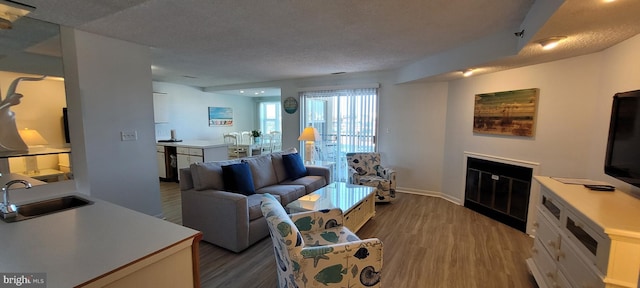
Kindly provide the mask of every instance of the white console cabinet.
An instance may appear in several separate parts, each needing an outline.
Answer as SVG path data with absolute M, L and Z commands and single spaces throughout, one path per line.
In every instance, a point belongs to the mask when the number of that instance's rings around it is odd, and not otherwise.
M 539 287 L 593 288 L 602 287 L 639 287 L 640 263 L 640 200 L 620 191 L 608 192 L 592 191 L 580 185 L 564 184 L 551 178 L 536 176 L 535 179 L 542 185 L 537 207 L 537 218 L 534 244 L 532 250 L 532 257 L 526 261 Z

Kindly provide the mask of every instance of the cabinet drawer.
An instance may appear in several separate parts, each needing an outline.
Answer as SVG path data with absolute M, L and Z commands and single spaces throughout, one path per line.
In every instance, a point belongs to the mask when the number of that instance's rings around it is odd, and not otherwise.
M 608 239 L 595 231 L 595 229 L 599 229 L 594 223 L 585 220 L 571 211 L 567 210 L 566 213 L 566 218 L 564 222 L 563 229 L 568 239 L 577 249 L 592 265 L 596 265 L 601 272 L 606 274 L 609 249 L 610 243 Z
M 558 264 L 559 268 L 570 283 L 573 283 L 575 287 L 589 287 L 591 288 L 604 287 L 604 283 L 595 266 L 591 263 L 585 262 L 579 255 L 579 253 L 573 243 L 569 243 L 570 240 L 562 238 L 563 244 L 559 253 L 559 260 Z
M 556 275 L 557 263 L 552 257 L 546 250 L 540 240 L 536 238 L 532 251 L 532 258 L 536 266 L 541 274 L 542 279 L 536 279 L 538 282 L 543 280 L 547 287 L 554 287 Z M 542 287 L 544 285 L 539 285 Z
M 156 146 L 156 151 L 162 153 L 166 152 L 165 151 L 165 147 L 163 146 Z
M 177 147 L 176 150 L 178 154 L 183 154 L 188 155 L 189 153 L 189 148 L 183 147 Z
M 551 192 L 544 187 L 542 187 L 541 191 L 540 204 L 540 208 L 543 213 L 548 216 L 548 217 L 556 226 L 560 226 L 561 221 L 563 212 L 565 210 L 564 207 L 558 199 L 551 195 Z
M 195 148 L 189 148 L 189 155 L 202 156 L 203 156 L 203 149 Z
M 557 286 L 557 287 L 562 288 L 573 288 L 569 281 L 567 280 L 562 271 L 558 271 L 556 280 Z
M 203 159 L 203 157 L 199 156 L 195 156 L 191 155 L 190 157 L 189 155 L 189 160 L 190 164 L 196 163 L 200 163 L 204 162 Z
M 541 244 L 545 247 L 550 255 L 555 259 L 557 256 L 557 252 L 560 246 L 560 232 L 559 227 L 552 225 L 545 215 L 539 212 L 537 218 L 538 228 L 536 232 L 536 238 L 540 240 Z

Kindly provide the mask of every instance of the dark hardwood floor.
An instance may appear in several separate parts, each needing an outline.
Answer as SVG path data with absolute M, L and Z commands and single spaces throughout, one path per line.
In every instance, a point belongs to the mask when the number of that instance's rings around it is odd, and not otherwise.
M 529 258 L 533 239 L 521 232 L 463 207 L 439 198 L 400 193 L 395 203 L 376 205 L 376 216 L 357 233 L 361 238 L 380 238 L 384 244 L 384 249 L 382 287 L 441 287 L 488 288 L 537 287 L 525 264 L 525 259 Z M 268 237 L 241 253 L 237 254 L 205 242 L 200 243 L 200 267 L 202 287 L 277 287 L 275 259 L 271 247 L 271 241 Z M 181 224 L 181 207 L 178 183 L 161 182 L 162 205 L 166 219 L 174 223 Z

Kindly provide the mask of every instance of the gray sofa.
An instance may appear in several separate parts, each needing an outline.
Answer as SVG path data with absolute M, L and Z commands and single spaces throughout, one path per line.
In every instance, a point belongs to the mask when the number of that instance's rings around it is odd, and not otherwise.
M 240 252 L 269 235 L 267 224 L 261 212 L 260 205 L 263 192 L 278 197 L 283 206 L 330 183 L 331 176 L 329 168 L 313 166 L 307 166 L 308 175 L 294 180 L 288 179 L 282 155 L 298 152 L 294 147 L 286 150 L 269 154 L 230 160 L 192 164 L 189 168 L 180 169 L 180 183 L 182 206 L 182 221 L 184 226 L 198 230 L 203 233 L 203 240 L 235 252 Z M 222 173 L 222 166 L 242 162 L 248 163 L 252 176 L 256 194 L 247 196 L 242 194 L 224 191 L 224 183 Z

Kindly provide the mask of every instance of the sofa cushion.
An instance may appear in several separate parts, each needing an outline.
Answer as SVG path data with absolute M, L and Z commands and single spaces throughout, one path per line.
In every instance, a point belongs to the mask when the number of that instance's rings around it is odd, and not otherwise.
M 306 176 L 293 180 L 288 180 L 279 184 L 288 185 L 301 185 L 305 186 L 306 194 L 309 194 L 325 186 L 330 183 L 327 183 L 325 177 L 321 176 Z
M 306 195 L 306 191 L 304 185 L 284 185 L 276 184 L 259 189 L 255 192 L 262 194 L 267 193 L 280 196 L 280 200 L 283 206 L 285 206 L 291 202 L 294 201 L 303 196 Z
M 248 163 L 252 174 L 254 186 L 257 189 L 270 185 L 277 184 L 277 179 L 275 171 L 273 167 L 271 156 L 267 154 L 254 157 L 247 158 L 243 158 L 242 161 Z
M 224 187 L 226 191 L 238 193 L 246 195 L 250 195 L 255 194 L 255 190 L 253 182 L 253 178 L 248 164 L 244 162 L 240 163 L 222 166 L 223 175 L 224 181 Z
M 284 166 L 288 177 L 288 179 L 293 179 L 293 180 L 309 175 L 302 159 L 298 153 L 293 153 L 289 154 L 282 155 L 283 161 Z
M 222 161 L 199 163 L 195 163 L 190 165 L 194 189 L 199 191 L 209 189 L 220 190 L 224 190 L 224 184 L 222 172 L 222 166 L 231 164 L 240 163 L 240 161 L 236 159 L 232 160 Z
M 276 173 L 277 178 L 277 182 L 279 183 L 288 179 L 288 177 L 285 169 L 284 166 L 282 155 L 294 153 L 298 153 L 297 152 L 296 148 L 291 147 L 282 151 L 275 152 L 271 154 L 273 166 Z
M 247 203 L 249 214 L 249 219 L 250 221 L 258 218 L 263 217 L 260 206 L 261 206 L 262 196 L 262 194 L 255 194 L 247 196 Z

